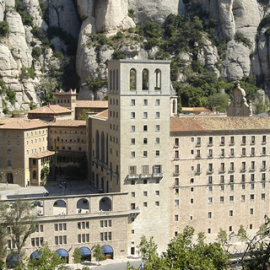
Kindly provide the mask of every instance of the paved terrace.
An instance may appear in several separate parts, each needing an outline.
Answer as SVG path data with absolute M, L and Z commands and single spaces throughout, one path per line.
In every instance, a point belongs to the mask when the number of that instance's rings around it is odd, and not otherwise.
M 89 184 L 85 184 L 85 182 L 78 183 L 72 182 L 66 182 L 66 187 L 62 186 L 60 181 L 49 182 L 46 186 L 38 186 L 20 187 L 19 185 L 13 184 L 0 183 L 0 199 L 5 200 L 11 200 L 15 198 L 21 197 L 26 198 L 38 198 L 42 197 L 46 195 L 57 197 L 57 196 L 72 195 L 94 194 L 98 193 L 98 190 L 93 188 Z

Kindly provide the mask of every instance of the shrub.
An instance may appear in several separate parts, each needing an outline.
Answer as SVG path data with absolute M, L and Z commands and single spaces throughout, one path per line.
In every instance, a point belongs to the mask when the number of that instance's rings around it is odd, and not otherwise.
M 15 104 L 16 100 L 16 93 L 13 91 L 9 89 L 7 89 L 6 92 L 7 96 L 7 100 L 13 105 Z
M 246 38 L 241 32 L 237 31 L 235 35 L 235 39 L 237 42 L 241 42 L 246 46 L 250 48 L 252 47 L 252 43 L 251 43 L 250 39 Z
M 125 57 L 124 53 L 120 50 L 116 50 L 112 55 L 113 59 L 115 60 L 124 59 Z
M 1 21 L 0 24 L 0 37 L 4 37 L 8 36 L 9 32 L 9 24 L 5 21 Z
M 25 9 L 22 2 L 17 0 L 16 0 L 15 4 L 15 8 L 16 10 L 20 15 L 22 19 L 22 21 L 24 25 L 33 26 L 33 17 L 26 13 Z
M 135 14 L 134 15 L 135 11 L 133 9 L 129 9 L 131 10 L 128 10 L 128 15 L 129 17 L 134 18 Z
M 38 59 L 42 53 L 42 51 L 40 47 L 34 47 L 32 51 L 32 56 L 34 59 Z
M 62 51 L 58 51 L 53 54 L 53 55 L 55 58 L 62 59 L 64 58 L 64 55 Z
M 34 69 L 31 67 L 32 68 L 27 68 L 23 66 L 21 69 L 21 73 L 19 77 L 20 79 L 21 80 L 26 79 L 30 79 L 28 78 L 34 79 L 36 74 L 35 73 Z

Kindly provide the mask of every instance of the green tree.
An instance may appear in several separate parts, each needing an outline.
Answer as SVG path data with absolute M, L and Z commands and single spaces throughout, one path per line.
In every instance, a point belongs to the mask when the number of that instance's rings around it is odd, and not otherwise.
M 32 51 L 32 57 L 36 59 L 38 59 L 42 53 L 42 51 L 40 47 L 37 46 L 33 48 Z
M 49 176 L 50 171 L 50 167 L 46 164 L 46 166 L 45 164 L 41 171 L 41 179 L 46 182 L 47 178 L 48 174 Z
M 7 252 L 6 245 L 6 240 L 7 232 L 6 228 L 2 225 L 0 225 L 0 236 L 1 234 L 0 241 L 0 269 L 2 269 L 1 266 L 4 262 L 6 257 Z
M 98 263 L 102 260 L 104 259 L 104 254 L 102 248 L 98 243 L 94 248 L 94 253 L 93 255 L 96 259 Z
M 15 244 L 15 253 L 17 257 L 17 263 L 20 257 L 21 259 L 23 254 L 22 249 L 25 243 L 28 238 L 36 229 L 36 218 L 34 217 L 30 203 L 27 201 L 22 200 L 18 199 L 20 200 L 15 200 L 11 207 L 5 202 L 0 202 L 0 215 L 2 219 L 5 230 L 8 226 L 10 228 L 10 232 L 7 237 L 11 239 Z
M 247 240 L 247 234 L 246 230 L 245 230 L 243 225 L 240 225 L 240 227 L 238 231 L 237 235 L 243 243 L 245 241 Z
M 8 36 L 9 32 L 9 25 L 7 21 L 1 21 L 0 24 L 0 37 L 4 37 Z
M 207 102 L 208 100 L 208 105 L 207 107 L 211 109 L 214 107 L 220 112 L 225 112 L 228 105 L 228 101 L 229 97 L 227 94 L 224 94 L 218 93 L 208 97 Z
M 73 259 L 74 263 L 76 263 L 77 265 L 77 269 L 78 267 L 79 262 L 80 264 L 81 262 L 81 252 L 80 248 L 75 248 L 74 252 L 73 253 Z
M 27 270 L 49 270 L 56 269 L 61 270 L 65 269 L 63 265 L 65 263 L 64 262 L 58 254 L 54 251 L 50 250 L 47 243 L 45 243 L 42 248 L 41 247 L 38 251 L 38 255 L 39 257 L 40 258 L 36 259 L 29 260 L 27 268 Z
M 157 253 L 157 245 L 153 241 L 152 237 L 148 242 L 145 237 L 141 238 L 140 250 L 142 254 L 142 258 L 145 262 L 145 270 L 175 269 L 206 270 L 227 269 L 228 259 L 227 253 L 224 251 L 219 243 L 212 243 L 208 244 L 204 243 L 205 237 L 203 233 L 199 233 L 197 243 L 193 243 L 194 231 L 193 227 L 186 227 L 183 232 L 179 234 L 169 243 L 167 251 L 160 256 Z
M 218 243 L 220 243 L 223 247 L 227 242 L 228 238 L 227 233 L 226 231 L 220 228 L 217 238 Z

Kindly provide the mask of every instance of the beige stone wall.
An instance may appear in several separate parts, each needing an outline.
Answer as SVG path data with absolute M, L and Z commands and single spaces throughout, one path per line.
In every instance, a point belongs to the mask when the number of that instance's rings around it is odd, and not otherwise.
M 0 130 L 0 152 L 2 153 L 0 156 L 0 172 L 2 175 L 2 181 L 7 181 L 7 174 L 13 174 L 13 182 L 22 186 L 27 185 L 30 180 L 29 157 L 34 154 L 47 150 L 48 143 L 47 136 L 47 128 L 39 128 L 32 130 Z M 12 161 L 11 162 L 11 166 L 8 166 L 8 160 Z
M 237 232 L 240 226 L 243 225 L 249 234 L 255 233 L 264 222 L 264 216 L 270 214 L 269 203 L 269 150 L 270 135 L 267 130 L 255 133 L 249 132 L 245 133 L 227 132 L 220 134 L 214 132 L 191 134 L 172 134 L 171 139 L 171 206 L 173 210 L 171 217 L 172 227 L 171 236 L 174 236 L 176 232 L 182 232 L 184 227 L 188 225 L 194 227 L 197 233 L 201 231 L 206 233 L 208 240 L 215 240 L 220 228 L 227 231 L 228 235 L 232 232 Z M 196 174 L 197 164 L 200 164 L 201 172 Z M 175 146 L 175 138 L 179 138 L 179 146 Z M 175 173 L 175 165 L 179 165 L 179 173 Z M 209 145 L 209 137 L 212 137 L 213 143 Z M 246 138 L 246 143 L 241 142 L 244 135 Z M 263 147 L 266 149 L 266 154 L 262 155 Z M 266 136 L 266 144 L 263 143 L 263 136 Z M 197 138 L 200 138 L 201 143 L 197 145 Z M 242 149 L 246 149 L 246 155 L 243 155 Z M 179 158 L 176 158 L 176 151 L 179 151 Z M 212 173 L 209 169 L 209 164 L 212 164 Z M 264 160 L 266 164 L 266 168 L 262 168 Z M 234 156 L 231 155 L 231 149 L 234 149 Z M 209 156 L 209 150 L 212 150 L 212 157 Z M 231 163 L 234 163 L 234 170 L 231 169 Z M 224 150 L 224 156 L 220 155 L 223 148 Z M 222 142 L 220 137 L 224 137 L 224 145 Z M 234 143 L 231 143 L 231 137 L 234 137 Z M 221 176 L 224 176 L 224 185 L 222 182 Z M 229 176 L 234 176 L 233 183 Z M 223 171 L 221 163 L 225 163 Z M 265 181 L 261 179 L 265 173 Z M 253 156 L 251 148 L 255 151 Z M 252 162 L 254 162 L 254 170 L 252 167 Z M 252 135 L 255 140 L 255 142 L 252 141 Z M 246 165 L 243 169 L 243 161 Z M 250 178 L 254 175 L 254 181 Z M 198 151 L 200 151 L 200 156 L 198 156 Z M 179 205 L 176 205 L 178 200 Z
M 50 197 L 35 198 L 35 201 L 38 201 L 42 203 L 43 207 L 36 207 L 33 211 L 44 213 L 43 216 L 38 216 L 39 231 L 32 234 L 28 239 L 24 248 L 27 257 L 31 255 L 31 253 L 38 249 L 38 246 L 32 246 L 32 239 L 39 239 L 39 244 L 42 237 L 44 242 L 47 242 L 52 251 L 62 248 L 69 252 L 69 259 L 72 263 L 72 257 L 75 247 L 88 247 L 93 253 L 93 249 L 96 244 L 105 245 L 110 245 L 114 251 L 114 258 L 121 258 L 126 257 L 127 251 L 127 233 L 128 213 L 126 207 L 127 194 L 121 193 L 123 194 L 108 194 L 87 195 L 83 197 L 78 196 Z M 99 201 L 105 197 L 109 197 L 112 202 L 112 211 L 105 211 L 101 212 L 99 209 Z M 87 214 L 83 208 L 82 213 L 78 213 L 79 206 L 77 206 L 77 202 L 82 199 L 89 201 L 89 207 Z M 62 199 L 66 202 L 67 210 L 66 216 L 58 213 L 64 212 L 64 209 L 57 209 L 58 207 L 54 207 L 54 202 Z M 82 243 L 78 243 L 78 235 L 89 234 L 89 241 Z M 62 243 L 55 244 L 55 236 L 66 236 L 67 240 L 66 244 Z M 111 233 L 111 239 L 101 241 L 100 234 Z M 83 222 L 89 222 L 89 228 L 79 228 L 77 224 Z M 58 230 L 55 230 L 55 224 L 58 224 Z M 59 224 L 62 224 L 62 230 L 59 229 Z M 41 224 L 44 227 L 42 232 L 40 228 Z M 103 220 L 103 227 L 99 224 Z M 105 221 L 107 221 L 107 225 L 105 225 Z M 64 223 L 66 228 L 64 230 Z
M 55 149 L 55 145 L 54 141 L 56 140 L 57 143 L 57 147 L 59 147 L 59 150 L 72 151 L 80 151 L 85 152 L 86 150 L 86 127 L 50 127 L 49 130 L 49 150 L 53 150 Z

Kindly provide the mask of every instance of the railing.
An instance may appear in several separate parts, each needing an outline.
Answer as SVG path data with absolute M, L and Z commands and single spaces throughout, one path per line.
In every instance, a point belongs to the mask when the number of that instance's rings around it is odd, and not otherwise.
M 136 179 L 140 178 L 139 174 L 130 174 L 126 177 L 129 179 Z
M 152 175 L 150 174 L 140 174 L 140 178 L 144 179 L 147 178 L 151 178 Z
M 163 177 L 163 173 L 153 173 L 152 176 L 154 178 L 162 178 Z

